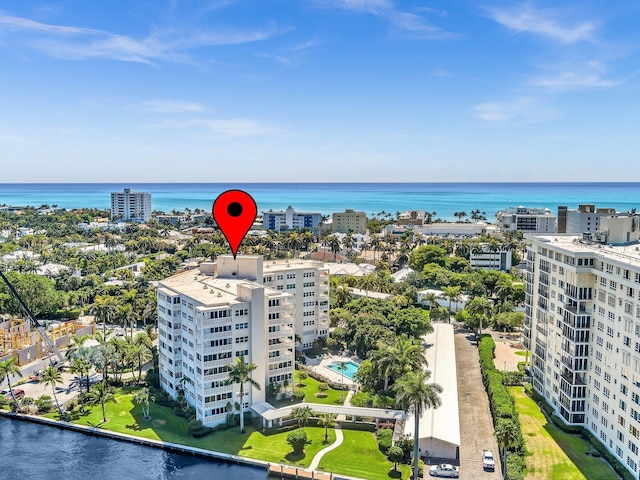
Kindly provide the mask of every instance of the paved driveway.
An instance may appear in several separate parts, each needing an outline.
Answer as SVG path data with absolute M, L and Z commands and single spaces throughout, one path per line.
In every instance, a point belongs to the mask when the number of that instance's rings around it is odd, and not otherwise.
M 495 472 L 484 472 L 482 465 L 482 449 L 493 449 L 494 455 L 498 456 L 497 443 L 493 434 L 493 426 L 489 409 L 488 399 L 483 385 L 480 370 L 479 357 L 473 334 L 468 330 L 456 329 L 455 334 L 456 363 L 458 390 L 461 437 L 460 458 L 460 480 L 475 480 L 480 479 L 497 480 L 501 478 L 500 468 L 498 464 Z

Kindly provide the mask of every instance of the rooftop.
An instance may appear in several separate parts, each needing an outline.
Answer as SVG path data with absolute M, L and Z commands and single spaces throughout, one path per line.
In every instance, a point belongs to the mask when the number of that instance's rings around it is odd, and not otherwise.
M 458 403 L 458 395 L 453 324 L 433 324 L 434 331 L 422 338 L 427 347 L 425 353 L 431 375 L 429 382 L 439 384 L 444 389 L 440 396 L 442 403 L 438 409 L 428 409 L 420 419 L 419 432 L 420 438 L 436 438 L 455 445 L 460 445 L 460 427 Z M 414 436 L 414 420 L 413 413 L 409 413 L 405 425 L 405 434 Z
M 582 242 L 582 236 L 570 234 L 536 235 L 527 235 L 526 233 L 525 238 L 535 239 L 540 242 L 548 243 L 553 246 L 561 248 L 571 252 L 580 253 L 594 253 L 600 256 L 614 260 L 621 261 L 640 267 L 640 243 L 636 242 L 622 245 L 611 245 L 594 242 Z

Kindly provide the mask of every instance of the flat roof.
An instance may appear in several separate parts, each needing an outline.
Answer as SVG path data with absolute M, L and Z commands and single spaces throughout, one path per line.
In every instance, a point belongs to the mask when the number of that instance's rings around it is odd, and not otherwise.
M 264 402 L 251 405 L 251 408 L 258 414 L 268 420 L 274 420 L 290 416 L 294 408 L 309 406 L 314 412 L 321 413 L 330 413 L 340 415 L 347 415 L 361 417 L 371 417 L 389 419 L 401 419 L 405 417 L 405 412 L 401 410 L 386 409 L 324 404 L 306 403 L 306 402 L 294 404 L 276 409 L 272 405 L 267 402 Z
M 426 347 L 425 355 L 428 365 L 426 369 L 431 371 L 430 383 L 437 383 L 444 389 L 440 396 L 442 403 L 438 409 L 428 409 L 421 417 L 419 423 L 419 438 L 435 438 L 459 446 L 460 442 L 460 429 L 457 380 L 453 324 L 433 324 L 434 332 L 421 337 Z M 409 413 L 405 425 L 405 433 L 414 437 L 414 418 L 413 413 Z
M 583 242 L 582 237 L 574 234 L 557 234 L 537 235 L 529 234 L 524 237 L 547 243 L 552 246 L 562 248 L 575 253 L 592 253 L 602 257 L 633 264 L 640 267 L 640 243 L 636 242 L 622 245 L 611 245 L 594 242 Z

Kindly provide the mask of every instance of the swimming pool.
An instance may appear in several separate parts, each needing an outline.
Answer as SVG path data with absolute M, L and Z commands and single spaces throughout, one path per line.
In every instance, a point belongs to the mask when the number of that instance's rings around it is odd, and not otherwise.
M 358 371 L 359 365 L 351 361 L 345 362 L 345 367 L 343 371 L 341 368 L 341 362 L 334 362 L 326 366 L 330 369 L 340 374 L 345 374 L 343 375 L 352 380 L 353 380 L 355 375 Z

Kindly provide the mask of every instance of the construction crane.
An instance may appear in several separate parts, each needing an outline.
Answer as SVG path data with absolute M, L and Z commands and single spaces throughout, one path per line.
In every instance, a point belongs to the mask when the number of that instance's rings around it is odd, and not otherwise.
M 45 327 L 38 321 L 37 321 L 29 308 L 25 303 L 20 295 L 2 271 L 0 269 L 0 277 L 7 286 L 10 292 L 18 302 L 30 324 L 43 338 L 48 346 L 50 351 L 56 355 L 61 365 L 66 361 L 48 334 Z

